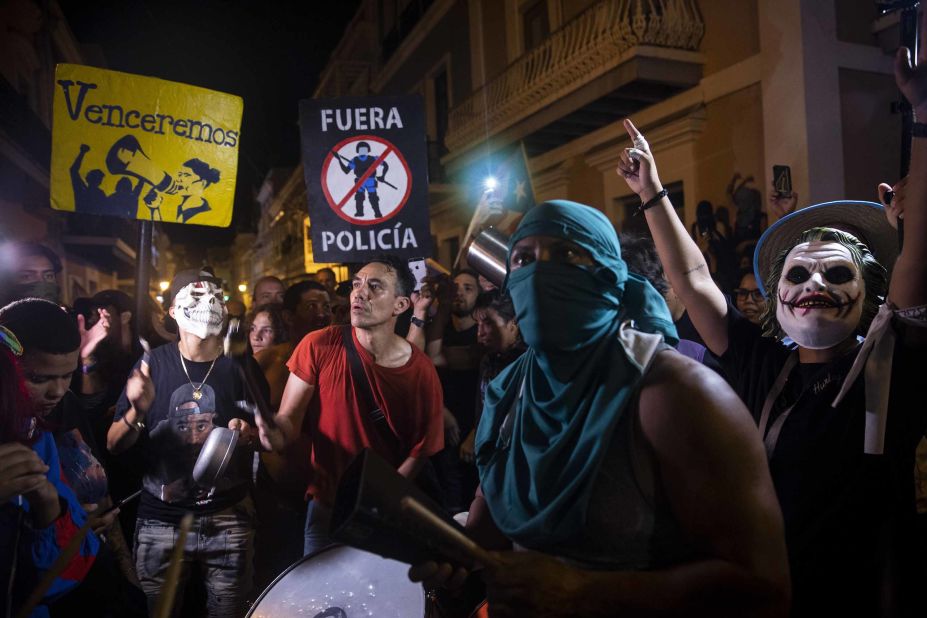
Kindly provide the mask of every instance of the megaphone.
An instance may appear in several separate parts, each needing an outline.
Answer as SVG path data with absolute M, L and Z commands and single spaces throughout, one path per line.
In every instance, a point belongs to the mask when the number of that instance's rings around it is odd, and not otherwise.
M 332 515 L 331 527 L 333 540 L 389 558 L 410 564 L 417 564 L 431 560 L 449 561 L 468 568 L 493 565 L 495 561 L 485 550 L 469 537 L 463 528 L 409 480 L 401 475 L 384 459 L 368 448 L 358 455 L 345 472 L 339 484 Z
M 126 135 L 114 143 L 107 154 L 105 162 L 110 174 L 130 175 L 150 184 L 158 191 L 164 193 L 172 193 L 176 191 L 173 186 L 173 179 L 171 175 L 164 171 L 147 156 L 136 137 L 132 135 Z

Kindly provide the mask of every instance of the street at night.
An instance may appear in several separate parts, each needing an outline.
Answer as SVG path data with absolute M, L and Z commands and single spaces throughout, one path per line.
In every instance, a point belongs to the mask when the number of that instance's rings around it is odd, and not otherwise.
M 0 580 L 4 618 L 109 617 L 497 618 L 606 616 L 917 617 L 927 615 L 927 411 L 917 390 L 927 364 L 927 13 L 918 0 L 349 0 L 339 3 L 239 0 L 0 0 Z

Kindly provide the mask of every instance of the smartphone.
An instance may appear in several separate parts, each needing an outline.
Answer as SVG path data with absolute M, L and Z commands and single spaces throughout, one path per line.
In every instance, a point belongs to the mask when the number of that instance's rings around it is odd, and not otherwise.
M 789 197 L 792 193 L 792 184 L 790 168 L 789 166 L 777 165 L 773 165 L 773 182 L 776 194 L 780 197 Z
M 416 281 L 414 289 L 416 292 L 420 291 L 428 272 L 425 257 L 413 258 L 409 259 L 408 264 L 409 268 L 413 275 Z
M 104 510 L 103 516 L 113 511 L 122 507 L 129 502 L 140 497 L 142 490 L 138 490 L 125 498 L 118 503 L 112 506 L 105 511 Z

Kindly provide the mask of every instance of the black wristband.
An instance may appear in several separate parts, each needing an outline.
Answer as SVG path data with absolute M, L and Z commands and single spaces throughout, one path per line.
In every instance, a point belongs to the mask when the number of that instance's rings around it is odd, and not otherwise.
M 914 122 L 912 126 L 912 137 L 923 138 L 927 137 L 927 124 L 918 122 Z
M 425 320 L 418 318 L 413 315 L 410 320 L 412 324 L 420 328 L 424 328 L 426 324 Z
M 642 203 L 641 205 L 635 213 L 635 217 L 636 216 L 654 206 L 667 196 L 668 192 L 665 188 L 659 192 L 652 198 L 646 202 Z

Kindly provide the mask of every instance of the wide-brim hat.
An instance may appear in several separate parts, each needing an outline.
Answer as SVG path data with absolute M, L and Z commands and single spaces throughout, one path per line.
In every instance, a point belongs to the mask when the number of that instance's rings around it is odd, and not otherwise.
M 851 234 L 867 246 L 878 262 L 890 272 L 898 255 L 898 233 L 887 221 L 884 207 L 876 202 L 840 200 L 808 206 L 782 217 L 766 230 L 758 241 L 754 255 L 754 270 L 759 290 L 767 297 L 765 283 L 773 262 L 781 252 L 791 249 L 797 242 L 802 233 L 812 228 L 821 227 L 833 228 Z

